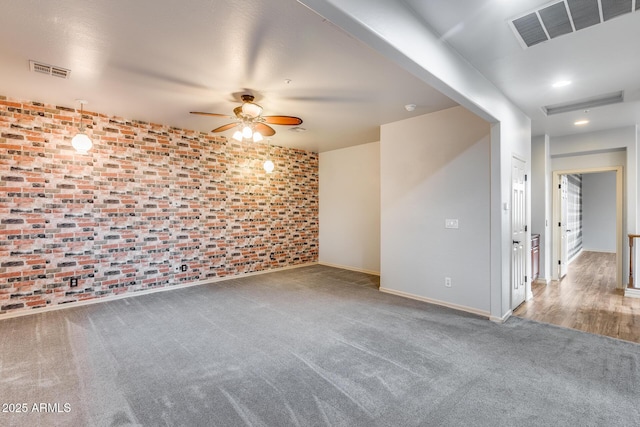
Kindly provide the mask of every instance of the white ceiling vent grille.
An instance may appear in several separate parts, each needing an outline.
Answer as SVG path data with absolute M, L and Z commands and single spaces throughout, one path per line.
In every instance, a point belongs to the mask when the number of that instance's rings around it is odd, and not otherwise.
M 574 25 L 576 31 L 592 26 L 601 22 L 598 0 L 568 0 L 567 2 L 569 6 Z
M 624 102 L 624 92 L 621 91 L 614 92 L 565 103 L 550 105 L 542 107 L 543 112 L 548 116 L 567 112 L 590 109 L 596 107 Z
M 522 15 L 510 21 L 510 25 L 523 47 L 527 48 L 554 38 L 580 30 L 609 20 L 618 16 L 640 10 L 640 0 L 562 0 L 555 1 L 540 8 Z
M 603 18 L 606 21 L 612 18 L 631 12 L 633 9 L 632 0 L 601 0 Z
M 30 70 L 34 72 L 45 74 L 61 78 L 65 78 L 65 79 L 69 78 L 70 70 L 60 67 L 54 66 L 31 60 L 30 61 Z
M 568 12 L 564 3 L 560 2 L 539 10 L 539 15 L 547 31 L 548 35 L 552 38 L 573 32 L 573 28 L 569 18 Z

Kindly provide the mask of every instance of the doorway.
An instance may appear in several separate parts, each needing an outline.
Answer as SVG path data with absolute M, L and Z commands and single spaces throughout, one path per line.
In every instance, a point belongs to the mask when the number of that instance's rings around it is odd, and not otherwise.
M 585 177 L 591 178 L 595 174 L 608 172 L 615 177 L 615 184 L 612 183 L 608 193 L 602 193 L 610 195 L 615 190 L 615 199 L 608 202 L 613 205 L 603 206 L 612 212 L 611 222 L 615 222 L 614 236 L 602 236 L 598 238 L 601 243 L 606 237 L 612 241 L 607 244 L 607 249 L 599 249 L 598 246 L 603 244 L 590 242 L 585 249 L 606 252 L 616 252 L 616 287 L 622 289 L 623 266 L 622 205 L 622 166 L 615 167 L 561 171 L 553 171 L 553 221 L 552 280 L 561 280 L 566 275 L 569 263 L 579 252 L 583 245 L 582 238 L 582 212 L 572 212 L 571 207 L 581 195 L 575 195 L 576 191 L 572 188 Z

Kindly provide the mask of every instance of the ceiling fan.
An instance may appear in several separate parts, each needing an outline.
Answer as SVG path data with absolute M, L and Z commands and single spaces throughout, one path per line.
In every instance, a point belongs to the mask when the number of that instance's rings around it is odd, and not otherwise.
M 262 107 L 254 102 L 254 96 L 249 94 L 245 94 L 241 96 L 243 104 L 233 109 L 234 116 L 222 114 L 192 111 L 191 114 L 230 118 L 236 121 L 219 127 L 212 130 L 212 132 L 223 132 L 235 128 L 237 128 L 232 137 L 239 141 L 246 139 L 252 140 L 257 143 L 262 140 L 264 136 L 273 136 L 276 132 L 270 125 L 286 125 L 293 126 L 301 124 L 303 122 L 301 118 L 290 116 L 262 116 Z

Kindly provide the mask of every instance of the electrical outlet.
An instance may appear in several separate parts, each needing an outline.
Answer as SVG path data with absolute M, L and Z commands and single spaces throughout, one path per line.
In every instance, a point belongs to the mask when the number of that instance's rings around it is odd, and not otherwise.
M 445 219 L 445 228 L 450 229 L 457 229 L 459 228 L 458 219 Z
M 186 264 L 182 264 L 184 265 L 181 265 L 181 270 L 182 272 L 186 272 L 187 270 L 188 269 Z
M 448 288 L 452 287 L 452 281 L 450 277 L 445 277 L 445 287 L 449 287 Z
M 78 285 L 78 279 L 77 277 L 73 277 L 71 278 L 70 279 L 70 287 L 77 287 Z

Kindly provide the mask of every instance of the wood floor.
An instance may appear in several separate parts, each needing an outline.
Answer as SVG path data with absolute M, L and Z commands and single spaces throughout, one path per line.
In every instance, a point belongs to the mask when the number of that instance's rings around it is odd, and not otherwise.
M 534 299 L 524 303 L 514 311 L 514 315 L 525 318 L 629 341 L 640 343 L 640 298 L 625 298 L 623 290 L 615 288 L 616 254 L 593 252 L 582 252 L 577 259 L 569 265 L 567 276 L 561 281 L 553 281 L 549 285 L 534 283 L 532 287 Z

